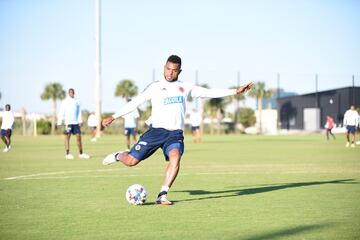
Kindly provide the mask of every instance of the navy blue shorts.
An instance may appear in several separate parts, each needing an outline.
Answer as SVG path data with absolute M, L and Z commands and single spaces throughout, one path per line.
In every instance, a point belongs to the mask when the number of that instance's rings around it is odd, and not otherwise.
M 74 134 L 79 134 L 81 133 L 79 124 L 68 124 L 70 125 L 65 125 L 64 134 L 68 135 L 71 134 L 76 135 Z
M 172 131 L 161 128 L 154 128 L 150 127 L 144 134 L 140 136 L 140 138 L 136 144 L 130 150 L 129 154 L 135 158 L 140 161 L 145 159 L 151 156 L 158 148 L 162 149 L 166 160 L 169 161 L 169 152 L 173 149 L 177 148 L 182 156 L 184 149 L 184 139 L 182 130 L 174 130 Z
M 193 132 L 200 129 L 200 126 L 191 126 L 191 131 Z
M 351 133 L 354 134 L 356 130 L 356 126 L 347 125 L 346 127 L 347 131 L 347 133 Z
M 136 134 L 135 128 L 125 128 L 124 134 L 127 136 L 135 136 Z
M 10 137 L 12 133 L 12 129 L 1 129 L 1 137 L 6 137 L 4 136 L 9 137 Z

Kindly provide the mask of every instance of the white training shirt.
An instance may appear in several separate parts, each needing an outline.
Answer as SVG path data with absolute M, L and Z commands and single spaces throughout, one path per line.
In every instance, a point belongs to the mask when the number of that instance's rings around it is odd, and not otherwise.
M 90 114 L 88 118 L 88 119 L 87 123 L 89 127 L 96 127 L 98 123 L 97 119 L 95 114 Z
M 358 120 L 359 116 L 357 112 L 357 111 L 349 109 L 345 112 L 343 121 L 343 125 L 353 126 L 357 126 L 358 124 Z
M 192 127 L 197 127 L 201 125 L 202 117 L 200 113 L 196 111 L 192 111 L 190 115 L 190 123 Z
M 140 116 L 138 111 L 136 108 L 135 110 L 121 117 L 125 118 L 124 119 L 124 128 L 136 128 L 136 119 Z
M 12 129 L 12 126 L 14 122 L 14 116 L 12 111 L 8 111 L 4 110 L 2 113 L 2 120 L 1 129 L 7 130 L 8 129 Z
M 60 109 L 58 116 L 58 120 L 57 125 L 61 125 L 64 120 L 65 124 L 65 125 L 72 124 L 78 124 L 82 123 L 80 102 L 75 98 L 71 98 L 70 95 L 63 100 L 61 104 Z
M 186 102 L 189 96 L 196 98 L 217 98 L 229 96 L 236 94 L 236 89 L 208 89 L 197 86 L 190 83 L 185 83 L 178 80 L 173 82 L 169 82 L 164 79 L 160 81 L 152 82 L 145 90 L 112 116 L 115 119 L 124 115 L 136 109 L 140 105 L 147 101 L 151 101 L 152 106 L 151 123 L 154 128 L 164 128 L 168 130 L 176 130 L 184 128 L 184 121 L 186 109 Z

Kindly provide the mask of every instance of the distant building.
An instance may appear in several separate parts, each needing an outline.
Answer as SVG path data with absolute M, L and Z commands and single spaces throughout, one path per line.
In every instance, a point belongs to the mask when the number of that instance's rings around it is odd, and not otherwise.
M 281 129 L 307 129 L 310 124 L 312 128 L 321 129 L 326 121 L 326 116 L 328 115 L 333 117 L 337 125 L 342 123 L 344 114 L 351 104 L 355 105 L 355 107 L 360 107 L 360 87 L 346 87 L 342 88 L 294 96 L 282 97 L 277 100 L 279 115 L 279 124 Z
M 276 89 L 270 89 L 273 93 L 271 98 L 264 98 L 262 101 L 262 109 L 277 109 L 277 101 L 278 95 L 279 93 L 279 98 L 283 97 L 294 96 L 298 95 L 297 93 L 293 92 L 286 92 L 282 89 L 279 89 L 279 91 L 276 87 Z

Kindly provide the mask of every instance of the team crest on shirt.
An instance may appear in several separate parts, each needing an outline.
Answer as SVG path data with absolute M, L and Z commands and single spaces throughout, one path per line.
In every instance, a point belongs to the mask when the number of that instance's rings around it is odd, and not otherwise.
M 180 85 L 179 90 L 180 92 L 184 92 L 186 90 L 181 86 Z
M 140 145 L 136 145 L 135 148 L 136 151 L 138 151 L 142 148 L 141 147 Z

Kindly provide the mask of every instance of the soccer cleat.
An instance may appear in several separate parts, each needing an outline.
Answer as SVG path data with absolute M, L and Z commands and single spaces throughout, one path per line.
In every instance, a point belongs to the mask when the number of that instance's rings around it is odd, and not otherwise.
M 349 147 L 350 145 L 350 143 L 348 141 L 346 144 L 346 147 Z
M 108 155 L 103 159 L 102 164 L 105 165 L 109 165 L 114 163 L 120 160 L 117 159 L 117 155 L 123 153 L 121 152 L 114 152 L 116 153 L 112 153 Z
M 167 199 L 167 195 L 166 194 L 162 194 L 161 196 L 161 193 L 159 194 L 160 196 L 157 197 L 156 204 L 165 205 L 172 205 L 173 203 Z
M 97 141 L 97 137 L 96 139 L 95 137 L 91 139 L 91 142 L 96 142 Z
M 88 159 L 91 157 L 87 154 L 83 153 L 79 155 L 80 158 L 84 159 Z
M 351 145 L 351 148 L 355 148 L 355 144 L 353 142 Z
M 10 149 L 7 147 L 6 146 L 3 150 L 4 153 L 8 152 Z
M 66 154 L 65 157 L 65 158 L 70 160 L 74 159 L 74 156 L 73 155 L 69 153 L 70 154 Z

